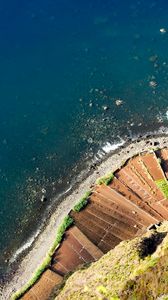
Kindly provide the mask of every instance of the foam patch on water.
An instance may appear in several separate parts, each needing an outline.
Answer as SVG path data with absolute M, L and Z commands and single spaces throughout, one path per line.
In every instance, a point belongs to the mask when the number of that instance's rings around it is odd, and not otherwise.
M 98 150 L 97 155 L 99 158 L 103 158 L 103 157 L 105 154 L 105 152 L 101 150 Z
M 98 151 L 94 157 L 93 161 L 95 161 L 95 160 L 100 162 L 103 158 L 104 157 L 109 153 L 116 150 L 122 146 L 125 142 L 124 140 L 120 140 L 119 142 L 114 143 L 106 142 L 102 148 L 98 150 Z
M 65 194 L 69 192 L 72 188 L 72 186 L 70 186 L 67 190 L 62 193 Z
M 125 142 L 123 139 L 121 142 L 116 143 L 112 144 L 109 142 L 106 143 L 105 146 L 102 147 L 103 151 L 106 153 L 111 153 L 109 152 L 114 151 L 123 145 Z
M 28 239 L 27 242 L 16 251 L 9 261 L 10 264 L 14 262 L 24 251 L 31 247 L 31 246 L 40 233 L 41 229 L 40 231 L 40 227 L 35 233 L 35 234 Z
M 39 227 L 37 231 L 28 239 L 26 243 L 21 246 L 13 255 L 9 261 L 10 265 L 11 264 L 16 261 L 21 254 L 29 248 L 30 248 L 35 240 L 41 232 L 41 227 Z M 58 198 L 59 198 L 69 192 L 72 188 L 72 186 L 70 186 L 70 187 L 58 196 Z

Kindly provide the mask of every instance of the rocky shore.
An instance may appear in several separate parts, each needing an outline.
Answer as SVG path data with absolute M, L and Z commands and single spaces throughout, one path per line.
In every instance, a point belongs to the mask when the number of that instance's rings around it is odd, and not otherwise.
M 37 238 L 33 248 L 29 252 L 22 260 L 18 267 L 17 271 L 11 280 L 3 287 L 2 294 L 2 300 L 10 299 L 11 294 L 22 287 L 31 277 L 34 271 L 38 266 L 44 258 L 46 253 L 52 244 L 56 234 L 56 231 L 61 221 L 67 214 L 70 210 L 79 200 L 88 189 L 93 186 L 97 178 L 102 176 L 121 167 L 124 162 L 131 157 L 141 152 L 154 149 L 161 148 L 168 146 L 168 136 L 164 135 L 160 136 L 149 136 L 145 138 L 140 138 L 134 141 L 130 141 L 125 144 L 115 151 L 111 152 L 105 160 L 99 165 L 95 165 L 90 172 L 90 175 L 75 188 L 70 195 L 65 198 L 53 213 L 47 225 Z M 30 257 L 31 259 L 31 265 L 30 262 Z

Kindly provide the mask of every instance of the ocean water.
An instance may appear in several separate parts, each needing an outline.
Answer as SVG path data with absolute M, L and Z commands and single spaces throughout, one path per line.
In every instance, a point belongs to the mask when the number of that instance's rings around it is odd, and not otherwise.
M 73 186 L 77 174 L 87 166 L 87 162 L 95 158 L 99 159 L 110 150 L 114 150 L 127 139 L 148 132 L 157 131 L 168 128 L 168 2 L 161 0 L 154 1 L 136 0 L 92 0 L 88 1 L 72 0 L 24 0 L 20 1 L 2 0 L 0 4 L 0 278 L 5 279 L 11 270 L 10 262 L 14 260 L 27 240 L 31 244 L 33 234 L 37 235 L 39 229 L 47 218 L 47 213 L 51 214 L 58 200 L 57 196 Z M 47 201 L 43 204 L 40 200 L 42 196 L 42 189 L 46 190 Z M 122 105 L 116 106 L 116 100 L 122 100 Z

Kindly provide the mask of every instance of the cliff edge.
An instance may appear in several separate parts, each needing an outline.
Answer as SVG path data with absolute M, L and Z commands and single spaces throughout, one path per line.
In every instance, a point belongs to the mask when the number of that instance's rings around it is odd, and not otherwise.
M 79 270 L 69 277 L 62 288 L 60 292 L 55 299 L 57 300 L 70 299 L 70 300 L 107 299 L 113 300 L 120 299 L 134 299 L 138 300 L 147 299 L 168 299 L 167 295 L 168 291 L 168 221 L 164 221 L 163 223 L 151 226 L 145 234 L 132 240 L 123 241 L 117 246 L 106 254 L 96 262 L 93 263 L 85 269 Z

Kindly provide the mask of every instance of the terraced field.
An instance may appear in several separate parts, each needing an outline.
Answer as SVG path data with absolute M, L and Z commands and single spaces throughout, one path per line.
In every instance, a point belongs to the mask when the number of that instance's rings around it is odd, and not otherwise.
M 87 205 L 79 212 L 73 210 L 68 214 L 73 218 L 74 222 L 72 226 L 66 230 L 62 241 L 54 254 L 50 265 L 45 271 L 40 278 L 22 297 L 23 300 L 45 300 L 50 299 L 50 297 L 63 280 L 65 275 L 81 266 L 99 259 L 104 254 L 124 240 L 133 238 L 144 232 L 150 226 L 163 220 L 168 218 L 168 148 L 153 152 L 143 153 L 127 161 L 123 167 L 115 171 L 113 180 L 108 184 L 95 185 L 90 196 L 89 196 Z

